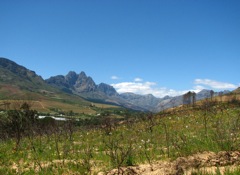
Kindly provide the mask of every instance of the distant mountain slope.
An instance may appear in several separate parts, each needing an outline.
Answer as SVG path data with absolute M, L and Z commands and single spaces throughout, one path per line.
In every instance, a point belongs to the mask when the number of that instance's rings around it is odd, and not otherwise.
M 46 88 L 46 84 L 43 79 L 39 76 L 33 71 L 29 70 L 24 67 L 19 65 L 12 61 L 8 59 L 0 57 L 0 84 L 7 84 L 16 85 L 23 89 L 32 90 L 37 89 Z
M 155 110 L 156 112 L 159 111 L 170 108 L 178 106 L 183 104 L 183 95 L 179 95 L 181 96 L 172 97 L 166 98 L 168 99 L 164 99 L 156 106 Z M 210 98 L 211 94 L 211 90 L 209 90 L 203 89 L 203 90 L 197 93 L 196 94 L 196 101 L 202 100 L 203 99 Z M 220 92 L 214 92 L 214 96 L 217 96 L 221 94 L 226 94 L 230 92 L 231 91 L 224 91 Z
M 153 94 L 143 95 L 139 95 L 132 93 L 123 93 L 119 95 L 121 96 L 120 97 L 124 99 L 133 104 L 140 106 L 140 107 L 150 111 L 156 111 L 156 106 L 160 103 L 162 99 L 161 98 L 157 98 L 152 95 Z

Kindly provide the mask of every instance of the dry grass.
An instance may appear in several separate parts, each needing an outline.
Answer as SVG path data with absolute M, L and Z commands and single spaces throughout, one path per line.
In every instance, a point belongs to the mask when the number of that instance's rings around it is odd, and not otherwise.
M 62 102 L 51 100 L 43 99 L 38 101 L 34 100 L 0 100 L 0 110 L 13 109 L 19 109 L 21 105 L 23 102 L 27 102 L 31 107 L 34 110 L 36 110 L 40 112 L 48 112 L 52 111 L 49 109 L 59 109 L 62 111 L 69 112 L 67 111 L 72 111 L 75 113 L 95 114 L 97 112 L 90 106 L 95 106 L 95 107 L 104 109 L 107 108 L 117 108 L 117 106 L 103 104 L 93 103 L 89 103 L 89 105 L 85 104 L 80 104 L 82 103 L 76 104 L 70 104 Z

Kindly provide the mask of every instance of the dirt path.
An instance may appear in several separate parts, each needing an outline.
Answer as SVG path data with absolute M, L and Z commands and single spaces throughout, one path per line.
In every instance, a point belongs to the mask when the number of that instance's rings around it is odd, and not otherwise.
M 237 168 L 239 168 L 240 162 L 240 153 L 239 151 L 229 152 L 223 151 L 218 153 L 210 152 L 205 152 L 186 157 L 180 157 L 175 160 L 171 162 L 165 161 L 160 161 L 155 163 L 151 166 L 146 164 L 137 166 L 127 167 L 122 168 L 122 173 L 119 174 L 130 175 L 181 175 L 185 174 L 186 175 L 190 175 L 194 172 L 198 172 L 200 171 L 202 172 L 215 173 L 218 169 L 223 175 L 225 170 L 233 170 Z M 104 175 L 102 174 L 112 175 L 117 174 L 117 170 L 115 169 L 111 171 L 106 173 L 100 173 L 97 175 Z
M 43 109 L 45 109 L 44 104 L 43 106 L 42 102 L 38 101 L 34 101 L 34 102 L 39 104 L 42 108 Z

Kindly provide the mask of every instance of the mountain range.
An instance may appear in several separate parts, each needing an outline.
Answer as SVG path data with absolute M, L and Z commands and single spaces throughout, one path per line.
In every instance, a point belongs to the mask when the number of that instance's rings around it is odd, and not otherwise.
M 76 99 L 83 101 L 87 101 L 107 104 L 111 104 L 127 108 L 136 110 L 145 111 L 158 112 L 162 110 L 183 104 L 183 96 L 171 97 L 167 96 L 163 98 L 158 98 L 150 94 L 146 95 L 142 95 L 131 93 L 124 93 L 120 94 L 110 85 L 103 83 L 97 85 L 91 77 L 86 75 L 83 71 L 78 74 L 74 71 L 70 71 L 67 75 L 61 75 L 53 76 L 45 80 L 34 72 L 8 59 L 4 58 L 0 58 L 0 99 L 13 98 L 19 97 L 17 98 L 29 97 L 32 93 L 36 93 L 39 95 L 33 97 L 38 98 L 42 98 L 42 94 L 48 92 L 54 92 L 55 96 L 60 96 L 57 94 L 61 94 L 61 98 Z M 210 90 L 203 90 L 196 94 L 196 100 L 200 100 L 205 98 L 210 97 Z M 224 91 L 220 93 L 223 94 L 229 93 L 229 91 Z M 219 95 L 219 93 L 215 92 L 214 95 Z M 8 93 L 12 91 L 15 93 Z M 2 87 L 8 87 L 5 89 Z
M 125 93 L 119 94 L 113 87 L 109 85 L 104 83 L 100 83 L 99 85 L 95 84 L 92 78 L 86 75 L 84 71 L 79 74 L 71 70 L 67 75 L 63 76 L 63 75 L 54 76 L 46 80 L 45 81 L 49 84 L 66 92 L 72 93 L 80 96 L 91 101 L 114 104 L 133 109 L 145 111 L 158 112 L 162 110 L 181 105 L 183 104 L 183 95 L 178 96 L 174 97 L 166 96 L 163 98 L 158 98 L 152 95 L 153 94 L 141 95 L 127 92 Z M 200 100 L 211 97 L 211 90 L 204 89 L 196 94 L 196 101 Z M 214 92 L 214 96 L 218 96 L 220 94 L 226 94 L 231 91 L 224 91 L 222 92 Z

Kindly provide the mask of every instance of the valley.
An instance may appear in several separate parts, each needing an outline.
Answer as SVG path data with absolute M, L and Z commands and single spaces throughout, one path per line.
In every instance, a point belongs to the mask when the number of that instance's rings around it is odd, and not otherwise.
M 157 98 L 150 94 L 142 95 L 131 93 L 120 94 L 111 86 L 104 83 L 96 84 L 91 77 L 87 76 L 84 72 L 76 73 L 72 70 L 66 75 L 58 75 L 45 80 L 34 72 L 6 58 L 0 58 L 0 174 L 87 174 L 91 175 L 136 174 L 159 174 L 168 175 L 199 174 L 203 175 L 218 174 L 235 175 L 240 173 L 240 154 L 239 150 L 240 140 L 240 92 L 238 88 L 233 91 L 214 92 L 210 90 L 203 90 L 197 93 L 189 92 L 180 96 L 172 97 Z

